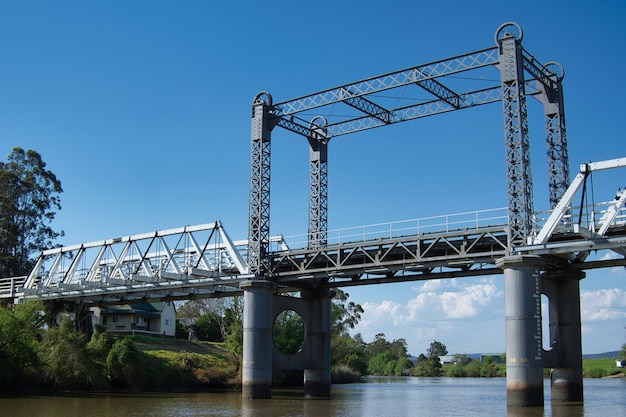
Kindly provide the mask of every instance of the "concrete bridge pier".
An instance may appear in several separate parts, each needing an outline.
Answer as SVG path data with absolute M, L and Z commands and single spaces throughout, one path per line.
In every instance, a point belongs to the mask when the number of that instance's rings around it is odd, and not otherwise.
M 583 402 L 582 347 L 580 305 L 580 290 L 579 281 L 586 275 L 581 271 L 558 270 L 545 272 L 542 277 L 542 289 L 549 301 L 550 345 L 544 353 L 544 367 L 552 368 L 551 377 L 551 394 L 552 402 Z
M 544 406 L 542 349 L 540 267 L 542 262 L 540 257 L 532 256 L 508 256 L 498 260 L 496 265 L 504 271 L 505 303 L 505 320 L 507 372 L 507 405 L 515 407 Z
M 327 290 L 309 290 L 301 292 L 301 297 L 308 305 L 309 316 L 306 325 L 305 347 L 306 351 L 304 373 L 304 392 L 305 398 L 330 398 L 331 384 L 331 357 L 330 353 L 331 301 L 333 293 Z
M 265 280 L 253 280 L 240 283 L 240 287 L 244 293 L 243 342 L 242 377 L 242 398 L 247 399 L 271 399 L 273 337 L 272 333 L 273 323 L 272 307 L 273 291 L 274 284 Z

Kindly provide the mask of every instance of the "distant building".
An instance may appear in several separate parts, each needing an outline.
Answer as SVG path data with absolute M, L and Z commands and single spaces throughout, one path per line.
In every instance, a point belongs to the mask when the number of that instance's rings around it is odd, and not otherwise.
M 101 308 L 97 307 L 92 308 L 94 324 L 99 324 L 105 327 L 105 330 L 110 333 L 123 334 L 132 334 L 159 335 L 169 337 L 175 337 L 176 321 L 176 312 L 173 302 L 157 302 L 155 303 L 118 305 L 114 305 Z
M 616 366 L 619 368 L 624 368 L 624 361 L 620 360 L 616 360 L 615 363 L 616 361 Z

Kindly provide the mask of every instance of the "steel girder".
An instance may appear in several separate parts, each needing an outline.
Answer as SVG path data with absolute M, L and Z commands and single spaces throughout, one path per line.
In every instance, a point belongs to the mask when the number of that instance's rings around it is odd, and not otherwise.
M 503 225 L 466 230 L 467 229 L 443 233 L 422 233 L 414 235 L 345 243 L 324 247 L 278 252 L 271 254 L 271 268 L 270 273 L 279 284 L 292 285 L 291 281 L 299 281 L 320 278 L 328 278 L 353 280 L 358 279 L 363 275 L 385 276 L 389 281 L 393 281 L 396 274 L 430 275 L 428 279 L 435 278 L 437 273 L 453 270 L 462 275 L 480 275 L 475 269 L 496 273 L 495 259 L 504 256 L 508 248 L 508 227 Z
M 505 138 L 506 168 L 508 191 L 509 223 L 511 230 L 511 243 L 516 244 L 525 243 L 532 229 L 533 200 L 532 191 L 532 180 L 530 160 L 530 146 L 528 134 L 528 126 L 523 62 L 522 58 L 521 35 L 517 38 L 504 30 L 502 26 L 496 35 L 499 43 L 500 59 L 500 72 L 503 95 L 502 99 L 503 103 Z
M 259 93 L 253 102 L 252 117 L 250 180 L 249 215 L 248 242 L 248 262 L 251 273 L 261 277 L 266 271 L 266 254 L 268 250 L 270 229 L 269 223 L 270 219 L 270 165 L 271 131 L 275 125 L 271 115 L 272 98 L 268 93 Z
M 344 102 L 374 117 L 390 120 L 393 110 L 377 104 L 372 100 L 358 102 L 354 98 L 366 96 L 396 88 L 411 85 L 417 85 L 437 97 L 455 105 L 462 100 L 462 95 L 456 93 L 451 89 L 436 81 L 436 78 L 497 64 L 498 62 L 497 48 L 494 47 L 406 69 L 359 81 L 276 104 L 275 108 L 276 116 L 283 117 L 292 115 L 335 103 Z
M 551 82 L 539 84 L 544 93 L 537 96 L 542 101 L 544 108 L 546 135 L 546 143 L 548 158 L 548 172 L 550 208 L 554 208 L 562 197 L 570 183 L 569 159 L 567 141 L 565 121 L 563 89 L 562 82 L 564 74 L 562 67 L 556 63 L 548 63 L 542 69 L 552 74 L 549 78 Z
M 325 135 L 325 126 L 315 126 L 312 121 L 311 131 L 313 135 L 309 138 L 310 152 L 310 172 L 308 230 L 308 246 L 313 248 L 327 245 L 328 207 L 328 141 Z

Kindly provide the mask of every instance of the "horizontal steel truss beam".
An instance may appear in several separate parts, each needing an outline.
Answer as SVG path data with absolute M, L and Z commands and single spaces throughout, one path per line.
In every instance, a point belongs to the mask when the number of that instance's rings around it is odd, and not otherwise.
M 465 272 L 469 275 L 476 274 L 472 269 L 481 268 L 486 264 L 494 264 L 496 259 L 505 255 L 508 247 L 508 226 L 495 226 L 470 230 L 460 230 L 455 232 L 436 234 L 424 234 L 333 245 L 324 248 L 306 249 L 274 253 L 270 254 L 271 275 L 277 284 L 286 284 L 291 281 L 318 278 L 344 278 L 353 279 L 364 274 L 394 277 L 398 271 L 410 271 L 416 273 L 428 274 L 437 268 L 447 268 Z
M 134 276 L 129 280 L 109 282 L 94 286 L 77 284 L 68 284 L 45 288 L 29 289 L 20 288 L 13 298 L 24 300 L 61 300 L 71 302 L 80 302 L 86 304 L 122 304 L 132 302 L 140 303 L 170 300 L 185 300 L 199 298 L 212 298 L 236 295 L 240 294 L 239 283 L 253 278 L 253 275 L 238 276 L 225 279 L 201 278 L 181 275 L 178 280 L 171 276 L 166 280 L 151 282 L 146 277 Z
M 329 89 L 276 104 L 274 108 L 277 116 L 287 116 L 327 105 L 354 99 L 354 97 L 368 95 L 407 85 L 417 84 L 439 96 L 451 101 L 456 94 L 442 85 L 440 89 L 429 83 L 429 80 L 491 65 L 495 65 L 499 63 L 497 46 L 490 48 L 398 71 L 362 80 L 335 88 Z
M 499 85 L 490 88 L 467 92 L 460 96 L 460 102 L 459 106 L 453 106 L 444 99 L 428 101 L 412 105 L 397 108 L 389 111 L 388 116 L 384 119 L 377 115 L 368 115 L 326 125 L 328 139 L 335 137 L 388 125 L 435 115 L 502 101 L 502 91 Z M 309 127 L 305 126 L 305 120 L 293 117 L 278 117 L 276 125 L 305 137 L 310 137 L 313 133 Z M 539 94 L 534 81 L 526 81 L 526 95 L 530 96 Z
M 341 102 L 365 114 L 339 121 L 331 122 L 327 125 L 327 139 L 382 126 L 491 103 L 503 100 L 500 84 L 476 90 L 472 89 L 461 93 L 456 92 L 440 82 L 437 78 L 486 67 L 499 65 L 498 48 L 491 48 L 366 79 L 273 105 L 273 115 L 276 125 L 306 137 L 311 137 L 312 133 L 306 121 L 296 114 Z M 417 85 L 431 94 L 435 99 L 392 108 L 385 108 L 366 96 L 409 85 Z M 552 74 L 541 66 L 532 56 L 524 51 L 523 68 L 532 76 L 525 83 L 526 95 L 537 95 L 541 93 L 536 82 L 541 83 L 546 90 L 553 91 L 559 87 Z

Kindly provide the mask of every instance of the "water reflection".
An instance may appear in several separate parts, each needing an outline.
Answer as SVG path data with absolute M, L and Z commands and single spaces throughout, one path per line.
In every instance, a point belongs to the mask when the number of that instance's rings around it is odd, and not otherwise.
M 387 379 L 369 379 L 369 383 L 338 386 L 333 386 L 331 400 L 303 400 L 301 391 L 273 391 L 273 400 L 243 400 L 238 392 L 162 394 L 100 395 L 82 395 L 74 394 L 10 398 L 0 398 L 0 417 L 40 416 L 51 417 L 115 417 L 122 416 L 145 417 L 301 417 L 352 417 L 413 416 L 419 417 L 444 416 L 482 417 L 486 415 L 517 417 L 599 417 L 623 415 L 626 404 L 626 379 L 616 380 L 585 380 L 585 405 L 550 404 L 549 384 L 545 392 L 546 407 L 510 408 L 506 407 L 506 384 L 504 379 L 401 378 Z

